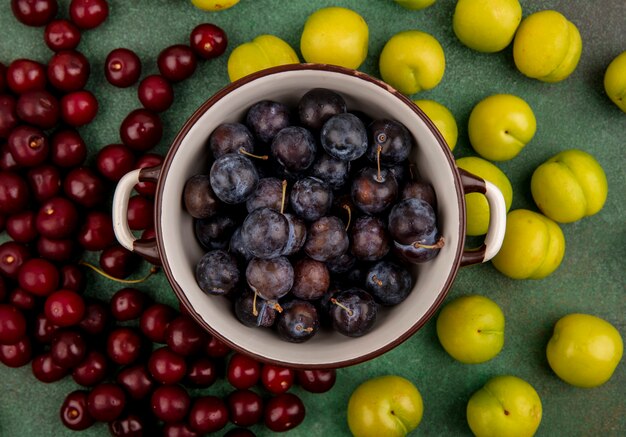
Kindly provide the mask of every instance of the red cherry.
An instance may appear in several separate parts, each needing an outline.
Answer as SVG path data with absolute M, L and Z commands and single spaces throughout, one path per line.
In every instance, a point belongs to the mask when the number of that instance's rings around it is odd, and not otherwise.
M 124 288 L 117 291 L 112 297 L 110 302 L 111 308 L 111 313 L 116 320 L 121 321 L 126 321 L 135 319 L 140 317 L 145 306 L 148 302 L 149 298 L 144 292 L 134 288 Z
M 161 75 L 171 82 L 179 82 L 191 76 L 194 72 L 197 65 L 197 61 L 193 51 L 189 46 L 179 44 L 165 48 L 159 55 L 157 61 L 158 67 Z
M 103 381 L 107 374 L 108 368 L 106 356 L 97 350 L 93 350 L 88 353 L 83 361 L 79 365 L 75 367 L 72 373 L 72 377 L 77 384 L 84 386 L 93 386 Z
M 35 200 L 41 203 L 58 195 L 61 189 L 61 175 L 58 169 L 54 166 L 48 164 L 44 164 L 30 169 L 26 175 L 29 186 Z
M 323 370 L 319 369 L 317 370 L 298 370 L 296 373 L 297 383 L 305 390 L 314 393 L 322 393 L 331 389 L 335 383 L 336 379 L 336 370 L 332 369 Z
M 15 17 L 22 23 L 28 26 L 36 27 L 45 25 L 49 22 L 56 16 L 58 9 L 58 5 L 57 0 L 12 0 L 11 5 L 12 11 Z
M 60 288 L 74 291 L 78 293 L 83 293 L 86 286 L 86 280 L 85 275 L 81 269 L 77 265 L 71 264 L 63 266 L 60 270 L 61 278 L 61 283 Z
M 32 167 L 43 163 L 47 158 L 49 151 L 49 146 L 47 137 L 39 128 L 25 125 L 15 127 L 7 139 L 7 146 L 9 151 L 19 166 Z
M 12 95 L 0 95 L 0 138 L 7 138 L 13 129 L 19 123 L 17 112 L 17 101 Z
M 260 363 L 248 356 L 240 353 L 235 353 L 231 358 L 228 364 L 227 373 L 227 378 L 230 384 L 236 388 L 241 389 L 247 389 L 253 387 L 258 381 L 260 377 Z
M 27 311 L 31 310 L 35 308 L 37 304 L 35 297 L 31 294 L 19 288 L 15 288 L 10 294 L 8 298 L 8 302 L 17 308 L 23 311 Z
M 79 327 L 87 333 L 93 335 L 101 334 L 107 326 L 110 318 L 109 315 L 109 306 L 98 300 L 94 300 L 86 304 L 85 311 L 85 315 L 79 324 Z
M 100 256 L 99 264 L 104 272 L 118 279 L 123 279 L 131 275 L 140 262 L 139 256 L 129 251 L 120 245 L 113 245 L 103 250 Z
M 27 59 L 17 59 L 8 66 L 6 76 L 7 85 L 14 93 L 19 94 L 35 90 L 44 90 L 46 85 L 47 79 L 45 70 L 41 63 Z
M 71 129 L 65 129 L 54 134 L 51 140 L 50 155 L 52 163 L 57 166 L 67 168 L 80 166 L 84 161 L 87 155 L 87 148 L 85 143 L 79 133 Z
M 28 249 L 25 245 L 11 241 L 7 241 L 7 242 L 0 244 L 0 274 L 10 279 L 18 279 L 20 270 L 24 263 L 32 257 Z
M 213 59 L 223 54 L 227 47 L 227 37 L 225 32 L 219 27 L 213 24 L 205 23 L 197 26 L 193 29 L 190 35 L 190 45 L 196 54 L 198 56 L 205 59 Z
M 60 415 L 62 423 L 69 429 L 77 431 L 86 429 L 93 425 L 94 421 L 88 411 L 88 392 L 81 390 L 76 390 L 67 395 L 60 409 Z
M 36 219 L 36 226 L 39 233 L 43 236 L 53 239 L 59 239 L 71 237 L 78 225 L 78 211 L 72 202 L 62 197 L 55 197 L 46 201 L 39 209 Z
M 95 420 L 103 422 L 110 422 L 118 418 L 124 409 L 126 403 L 126 399 L 123 390 L 117 385 L 109 383 L 102 383 L 94 387 L 89 394 L 87 401 L 87 408 L 89 413 Z
M 87 82 L 90 72 L 90 65 L 86 57 L 80 52 L 73 50 L 65 50 L 54 54 L 48 62 L 47 76 L 50 84 L 60 91 L 67 92 L 77 91 L 83 89 Z
M 74 239 L 52 239 L 42 236 L 37 241 L 37 251 L 40 257 L 51 261 L 60 262 L 68 262 L 73 258 L 76 252 L 76 244 Z
M 61 110 L 63 121 L 71 126 L 78 127 L 89 123 L 96 117 L 98 110 L 98 103 L 95 97 L 91 92 L 85 90 L 68 93 L 64 95 L 61 100 Z
M 34 258 L 26 261 L 20 268 L 18 274 L 18 282 L 20 287 L 24 290 L 39 296 L 48 296 L 57 289 L 59 282 L 59 274 L 58 270 L 53 264 L 46 260 L 38 258 Z
M 66 175 L 63 185 L 65 195 L 71 200 L 86 208 L 93 208 L 104 203 L 106 194 L 104 183 L 96 173 L 89 168 L 85 167 L 80 167 L 72 170 Z
M 28 337 L 24 337 L 13 344 L 6 344 L 0 345 L 0 362 L 8 367 L 21 367 L 29 363 L 33 353 Z
M 47 344 L 51 342 L 55 334 L 59 330 L 60 326 L 56 325 L 51 322 L 46 318 L 45 313 L 41 313 L 36 316 L 33 334 L 33 338 L 40 343 Z
M 112 245 L 115 241 L 111 215 L 100 211 L 89 211 L 85 217 L 83 225 L 78 234 L 78 241 L 86 250 L 93 251 L 100 251 Z
M 142 351 L 142 340 L 136 329 L 123 327 L 124 328 L 117 328 L 110 333 L 107 340 L 107 354 L 112 361 L 120 365 L 127 365 L 135 362 L 139 357 Z
M 81 39 L 80 30 L 70 21 L 63 19 L 58 19 L 50 22 L 46 27 L 44 33 L 44 40 L 47 46 L 53 51 L 72 50 L 77 47 Z
M 138 415 L 134 414 L 129 414 L 125 416 L 117 419 L 115 421 L 109 422 L 108 426 L 110 432 L 113 437 L 140 437 L 146 435 L 153 435 L 148 428 L 148 424 L 145 419 Z
M 149 168 L 157 166 L 163 164 L 163 157 L 160 155 L 152 153 L 145 153 L 138 159 L 136 163 L 135 168 Z M 141 195 L 150 198 L 154 198 L 156 191 L 156 183 L 152 182 L 140 182 L 133 188 Z
M 59 290 L 49 295 L 46 300 L 44 309 L 47 318 L 53 323 L 62 327 L 68 327 L 78 324 L 83 318 L 85 314 L 85 304 L 82 296 L 75 292 L 70 290 Z
M 32 372 L 36 379 L 44 383 L 50 383 L 58 381 L 65 377 L 68 373 L 67 369 L 58 365 L 54 362 L 50 353 L 45 353 L 36 357 L 32 360 L 31 367 Z
M 144 230 L 141 235 L 141 239 L 145 240 L 156 239 L 156 231 L 154 227 L 151 227 Z
M 185 356 L 193 355 L 201 351 L 205 345 L 207 340 L 206 334 L 190 317 L 182 315 L 171 321 L 167 327 L 165 336 L 167 345 L 176 353 Z
M 163 437 L 200 437 L 200 435 L 191 429 L 188 424 L 182 422 L 177 424 L 170 423 L 165 425 L 163 429 Z
M 228 410 L 223 400 L 214 396 L 203 396 L 196 399 L 190 412 L 188 421 L 191 429 L 201 434 L 215 432 L 220 430 L 225 427 L 228 422 Z
M 142 230 L 153 226 L 154 220 L 154 203 L 150 200 L 142 196 L 132 196 L 129 200 L 128 204 L 127 217 L 129 227 L 134 230 Z
M 69 7 L 70 15 L 73 22 L 81 29 L 91 29 L 96 27 L 105 21 L 108 16 L 109 10 L 107 0 L 72 0 Z
M 120 136 L 124 144 L 133 150 L 142 152 L 151 149 L 158 144 L 162 137 L 163 130 L 162 123 L 158 115 L 151 112 L 145 109 L 136 109 L 129 114 L 122 122 L 120 129 Z
M 85 357 L 87 349 L 84 337 L 79 332 L 71 330 L 60 330 L 55 335 L 51 343 L 50 349 L 51 357 L 55 364 L 67 369 L 73 368 L 81 363 Z
M 217 364 L 209 358 L 203 357 L 198 357 L 189 363 L 185 382 L 192 386 L 202 388 L 207 388 L 214 384 L 218 377 L 218 371 Z
M 261 397 L 257 394 L 249 390 L 236 390 L 229 394 L 226 402 L 228 406 L 230 419 L 235 425 L 244 427 L 251 426 L 259 422 L 263 416 L 263 403 Z
M 143 106 L 148 110 L 155 112 L 162 112 L 166 110 L 172 105 L 174 98 L 174 92 L 171 85 L 163 76 L 157 75 L 150 75 L 142 80 L 138 88 L 138 97 Z
M 144 364 L 138 364 L 133 366 L 124 368 L 117 376 L 117 383 L 124 388 L 131 398 L 137 400 L 143 399 L 151 393 L 155 385 L 155 383 Z
M 38 234 L 35 225 L 35 213 L 31 211 L 25 211 L 9 216 L 6 220 L 6 233 L 15 241 L 21 243 L 27 243 L 36 239 Z
M 177 385 L 164 385 L 157 388 L 152 395 L 151 400 L 151 405 L 152 411 L 156 418 L 167 423 L 173 423 L 181 421 L 187 416 L 191 402 L 189 395 L 185 389 Z
M 295 428 L 304 420 L 305 414 L 305 407 L 301 400 L 295 395 L 291 393 L 283 393 L 272 398 L 267 402 L 264 414 L 264 420 L 265 424 L 271 431 L 278 432 L 283 432 Z
M 166 330 L 168 325 L 176 316 L 175 310 L 168 306 L 160 303 L 152 305 L 145 310 L 141 316 L 140 323 L 140 328 L 143 334 L 150 340 L 156 343 L 166 343 Z
M 28 202 L 29 193 L 28 186 L 25 180 L 16 173 L 6 171 L 4 172 L 0 172 L 0 214 L 11 214 L 21 212 L 24 210 Z
M 16 112 L 20 119 L 27 123 L 34 125 L 43 129 L 51 129 L 58 123 L 60 116 L 59 102 L 56 97 L 44 90 L 38 90 L 36 91 L 29 91 L 21 95 L 17 101 Z
M 134 169 L 135 163 L 135 158 L 133 152 L 127 147 L 121 144 L 110 144 L 99 150 L 96 159 L 96 165 L 101 174 L 108 179 L 112 181 L 119 181 L 125 174 Z
M 138 56 L 131 50 L 124 48 L 119 48 L 111 51 L 108 55 L 105 61 L 105 76 L 108 82 L 115 86 L 122 88 L 128 87 L 137 82 L 141 74 L 141 62 Z
M 218 339 L 214 336 L 210 336 L 209 340 L 206 345 L 205 352 L 209 357 L 219 358 L 224 357 L 230 353 L 231 349 L 224 343 Z
M 26 320 L 21 311 L 12 305 L 0 304 L 0 344 L 14 344 L 21 340 L 26 335 Z
M 264 387 L 272 393 L 277 394 L 283 393 L 289 390 L 293 384 L 295 377 L 295 373 L 292 369 L 266 364 L 262 366 L 261 376 L 261 380 Z
M 163 347 L 154 351 L 151 355 L 148 362 L 148 369 L 155 380 L 163 384 L 174 384 L 182 380 L 186 373 L 187 368 L 184 357 L 177 354 L 167 347 Z

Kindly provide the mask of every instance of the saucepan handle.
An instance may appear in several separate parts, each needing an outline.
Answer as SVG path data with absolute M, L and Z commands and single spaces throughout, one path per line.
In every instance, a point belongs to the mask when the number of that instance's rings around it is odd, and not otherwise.
M 152 182 L 156 183 L 160 174 L 161 166 L 156 167 L 136 169 L 123 176 L 118 183 L 113 197 L 112 214 L 113 226 L 115 235 L 118 241 L 122 246 L 131 251 L 140 255 L 152 263 L 160 265 L 161 263 L 155 238 L 147 239 L 139 239 L 134 236 L 128 223 L 127 215 L 130 196 L 135 185 L 140 182 Z
M 462 255 L 461 266 L 465 266 L 485 262 L 491 259 L 497 254 L 501 247 L 504 238 L 506 226 L 506 205 L 501 191 L 493 184 L 460 168 L 459 171 L 463 188 L 465 194 L 475 192 L 485 195 L 489 205 L 490 213 L 490 219 L 487 233 L 486 233 L 484 242 L 479 248 L 473 249 L 465 249 Z

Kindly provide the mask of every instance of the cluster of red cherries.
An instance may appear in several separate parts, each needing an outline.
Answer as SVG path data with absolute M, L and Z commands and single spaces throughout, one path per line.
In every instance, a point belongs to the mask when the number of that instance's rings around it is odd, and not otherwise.
M 71 0 L 68 19 L 57 19 L 57 0 L 11 0 L 13 15 L 27 26 L 45 26 L 44 41 L 54 53 L 46 65 L 30 59 L 17 59 L 5 66 L 0 62 L 0 232 L 5 231 L 10 240 L 0 244 L 0 363 L 17 368 L 31 363 L 33 374 L 40 382 L 51 383 L 69 375 L 84 388 L 71 392 L 64 401 L 60 413 L 63 424 L 73 430 L 84 430 L 96 422 L 107 422 L 113 436 L 163 435 L 168 436 L 194 436 L 223 429 L 229 421 L 237 425 L 226 434 L 230 436 L 254 435 L 247 427 L 262 422 L 272 431 L 284 431 L 299 425 L 305 417 L 303 401 L 288 391 L 296 381 L 305 391 L 325 392 L 334 385 L 335 371 L 291 369 L 264 364 L 232 350 L 208 334 L 189 317 L 164 304 L 152 302 L 149 295 L 133 287 L 118 290 L 109 303 L 85 296 L 86 278 L 81 257 L 84 251 L 100 252 L 99 267 L 91 266 L 107 277 L 122 281 L 136 271 L 141 259 L 115 242 L 110 212 L 105 209 L 115 182 L 132 169 L 160 165 L 163 156 L 150 152 L 161 140 L 163 128 L 159 115 L 174 103 L 173 85 L 193 75 L 199 59 L 213 59 L 226 50 L 227 38 L 223 30 L 212 24 L 200 24 L 191 32 L 189 45 L 177 44 L 165 48 L 157 58 L 159 74 L 141 78 L 141 59 L 126 47 L 112 50 L 105 60 L 105 77 L 111 85 L 125 89 L 138 83 L 137 94 L 142 107 L 131 112 L 120 124 L 120 143 L 99 148 L 93 165 L 86 164 L 89 149 L 77 129 L 91 122 L 98 113 L 98 100 L 85 86 L 91 73 L 89 60 L 77 50 L 82 32 L 99 26 L 108 18 L 109 6 L 106 0 Z M 144 238 L 154 238 L 153 215 L 154 183 L 144 182 L 138 184 L 128 206 L 128 224 Z M 187 389 L 203 389 L 213 385 L 225 369 L 227 381 L 236 389 L 224 398 L 202 394 L 192 399 Z

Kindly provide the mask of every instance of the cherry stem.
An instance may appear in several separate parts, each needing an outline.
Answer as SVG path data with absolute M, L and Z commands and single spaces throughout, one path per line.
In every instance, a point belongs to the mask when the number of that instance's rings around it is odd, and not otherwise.
M 416 248 L 431 249 L 439 249 L 443 247 L 444 247 L 445 242 L 443 236 L 441 236 L 436 243 L 431 245 L 420 243 L 419 241 L 412 243 L 412 246 Z
M 334 304 L 347 311 L 349 316 L 353 316 L 353 311 L 342 304 L 335 298 L 331 298 L 330 301 Z
M 383 286 L 383 282 L 378 278 L 376 277 L 378 276 L 374 275 L 372 277 L 372 281 L 373 281 L 379 286 Z
M 382 183 L 381 172 L 380 157 L 382 149 L 382 147 L 379 143 L 379 145 L 377 145 L 377 181 Z
M 345 228 L 346 232 L 348 230 L 351 223 L 351 209 L 349 205 L 347 204 L 342 204 L 342 208 L 347 211 L 348 217 L 348 221 Z
M 79 265 L 83 265 L 90 268 L 106 278 L 118 282 L 128 284 L 132 284 L 141 283 L 148 279 L 148 278 L 159 271 L 158 267 L 152 266 L 148 274 L 141 278 L 128 280 L 129 279 L 120 279 L 112 276 L 95 266 L 85 261 L 80 260 Z
M 246 151 L 244 148 L 239 148 L 238 152 L 243 155 L 258 159 L 265 160 L 269 159 L 269 156 L 267 155 L 256 155 Z
M 283 214 L 284 214 L 285 204 L 286 200 L 287 182 L 287 180 L 283 180 L 282 183 L 282 193 L 281 208 L 280 213 Z

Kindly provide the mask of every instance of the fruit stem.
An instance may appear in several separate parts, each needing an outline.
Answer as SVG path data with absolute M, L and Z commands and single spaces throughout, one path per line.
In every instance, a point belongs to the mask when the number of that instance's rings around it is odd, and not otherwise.
M 413 169 L 415 166 L 415 164 L 411 162 L 410 161 L 408 168 L 409 168 L 410 180 L 413 181 L 415 180 L 415 175 Z
M 284 312 L 283 311 L 283 309 L 278 302 L 274 301 L 270 302 L 268 302 L 268 304 L 271 303 L 273 308 L 280 313 Z
M 286 199 L 287 181 L 286 179 L 282 181 L 282 193 L 281 208 L 280 213 L 283 214 L 284 214 L 285 205 Z
M 435 244 L 430 245 L 419 242 L 419 241 L 412 243 L 412 246 L 416 248 L 431 249 L 439 249 L 443 247 L 444 247 L 445 242 L 443 236 L 440 236 L 440 237 L 436 243 L 435 241 Z
M 335 298 L 331 298 L 330 301 L 334 304 L 347 311 L 349 316 L 353 316 L 353 311 L 342 304 Z
M 377 181 L 382 183 L 381 172 L 380 157 L 382 149 L 382 147 L 379 143 L 379 145 L 377 145 Z
M 241 147 L 238 151 L 239 151 L 239 153 L 244 155 L 247 156 L 258 159 L 265 160 L 269 159 L 269 156 L 267 155 L 256 155 L 246 151 L 245 149 Z
M 379 286 L 383 286 L 383 282 L 378 278 L 376 277 L 378 276 L 374 275 L 372 277 L 372 281 L 373 281 Z
M 297 325 L 295 329 L 298 331 L 302 331 L 311 332 L 313 331 L 313 328 L 311 327 L 304 328 L 300 325 Z
M 152 266 L 148 274 L 141 278 L 137 279 L 127 280 L 129 279 L 120 279 L 112 276 L 95 266 L 85 261 L 79 261 L 79 265 L 83 265 L 90 268 L 106 278 L 118 282 L 128 284 L 132 284 L 141 283 L 148 279 L 148 278 L 159 271 L 158 267 Z
M 258 294 L 255 290 L 254 292 L 253 303 L 253 308 L 252 313 L 254 316 L 258 316 L 258 312 L 256 307 L 257 303 L 257 298 Z
M 347 224 L 345 228 L 346 232 L 348 230 L 351 223 L 351 209 L 349 205 L 347 204 L 342 204 L 342 208 L 347 211 L 348 216 L 348 220 Z

